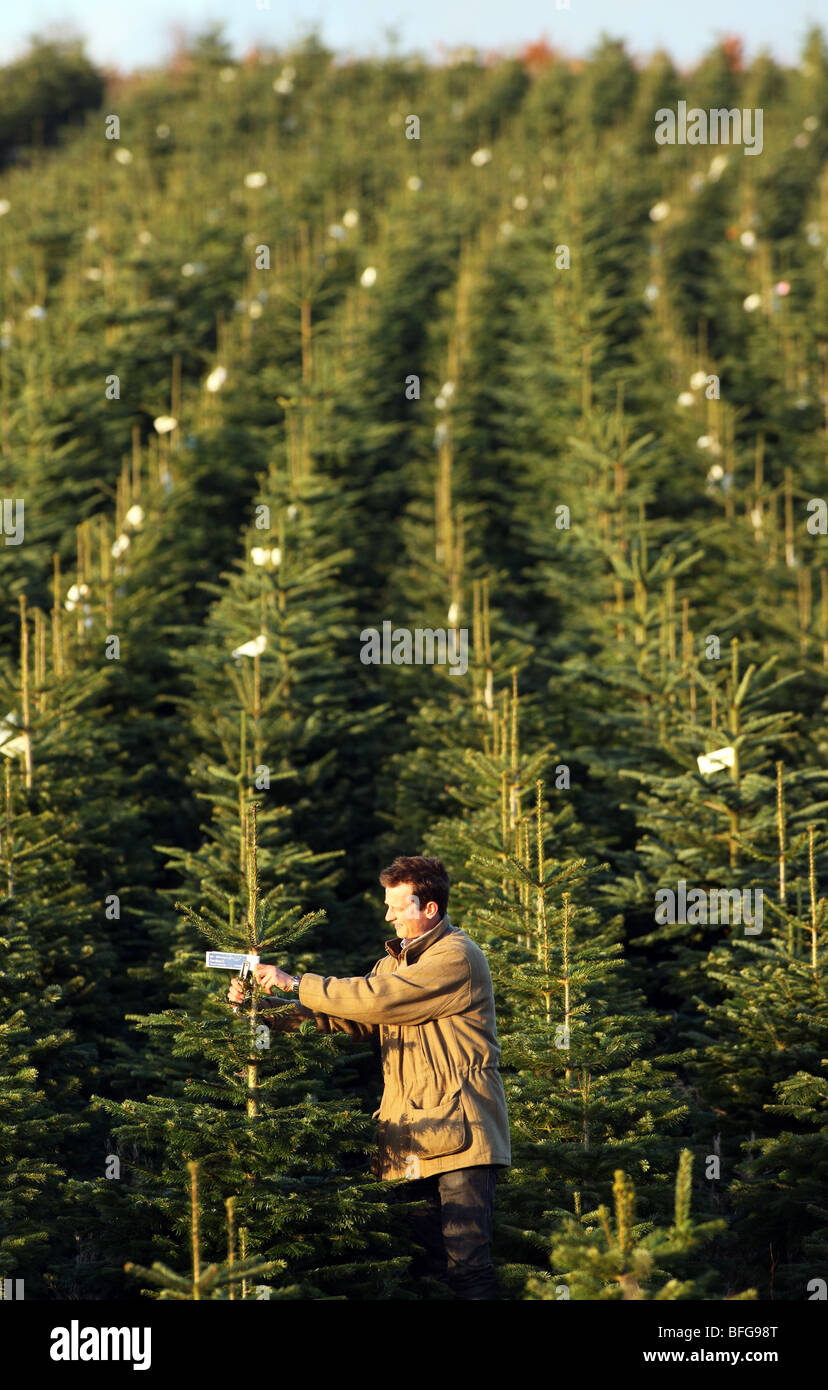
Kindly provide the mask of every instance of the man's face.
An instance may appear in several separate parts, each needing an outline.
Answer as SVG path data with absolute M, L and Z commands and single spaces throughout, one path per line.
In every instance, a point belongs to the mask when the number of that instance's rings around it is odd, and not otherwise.
M 436 903 L 432 902 L 425 905 L 425 910 L 420 910 L 420 904 L 411 884 L 400 884 L 385 888 L 386 922 L 393 923 L 399 938 L 410 938 L 422 934 L 437 924 L 439 913 Z

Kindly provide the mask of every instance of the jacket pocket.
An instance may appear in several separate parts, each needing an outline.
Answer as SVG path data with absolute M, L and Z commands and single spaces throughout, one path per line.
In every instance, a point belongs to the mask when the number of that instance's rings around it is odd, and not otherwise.
M 468 1127 L 462 1100 L 462 1086 L 445 1097 L 436 1107 L 422 1108 L 410 1101 L 405 1114 L 410 1136 L 410 1153 L 426 1158 L 456 1153 L 466 1147 Z

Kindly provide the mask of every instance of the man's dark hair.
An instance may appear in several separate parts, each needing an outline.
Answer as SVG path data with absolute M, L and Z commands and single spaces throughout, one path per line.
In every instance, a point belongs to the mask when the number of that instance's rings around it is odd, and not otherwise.
M 399 856 L 379 874 L 379 882 L 384 888 L 410 882 L 413 892 L 419 900 L 420 910 L 424 910 L 429 901 L 434 901 L 441 917 L 446 914 L 450 887 L 450 875 L 440 860 L 432 856 Z

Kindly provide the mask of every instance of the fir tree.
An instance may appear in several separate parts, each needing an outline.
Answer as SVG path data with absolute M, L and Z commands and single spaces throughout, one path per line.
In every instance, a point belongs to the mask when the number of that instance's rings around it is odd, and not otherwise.
M 333 1037 L 318 1037 L 314 1023 L 307 1022 L 295 1044 L 276 1019 L 272 1028 L 263 1019 L 255 987 L 247 1010 L 235 1018 L 203 977 L 189 978 L 185 1008 L 136 1021 L 175 1057 L 187 1059 L 188 1077 L 169 1083 L 165 1094 L 117 1104 L 103 1099 L 95 1102 L 113 1117 L 112 1131 L 121 1144 L 140 1145 L 134 1193 L 127 1186 L 123 1196 L 100 1182 L 98 1200 L 103 1214 L 126 1203 L 165 1223 L 165 1234 L 152 1242 L 167 1258 L 185 1222 L 180 1202 L 170 1190 L 172 1172 L 195 1153 L 203 1164 L 203 1191 L 209 1207 L 203 1227 L 213 1240 L 218 1238 L 218 1211 L 226 1196 L 238 1194 L 239 1220 L 249 1228 L 251 1255 L 284 1261 L 291 1278 L 313 1299 L 346 1284 L 352 1295 L 392 1288 L 408 1261 L 394 1254 L 385 1221 L 399 1225 L 395 1212 L 387 1217 L 382 1185 L 358 1168 L 369 1143 L 369 1120 L 337 1085 L 337 1046 Z M 206 901 L 198 912 L 183 905 L 186 918 L 214 947 L 237 947 L 254 955 L 275 954 L 283 962 L 290 947 L 318 917 L 284 906 L 280 884 L 261 894 L 257 857 L 255 802 L 248 817 L 244 866 L 237 871 L 235 895 L 223 894 L 222 873 L 201 882 Z M 146 1243 L 149 1233 L 145 1220 L 134 1232 Z
M 126 1272 L 142 1278 L 161 1289 L 157 1298 L 198 1301 L 205 1299 L 234 1299 L 237 1285 L 241 1284 L 240 1295 L 242 1299 L 247 1297 L 247 1282 L 255 1277 L 269 1274 L 278 1266 L 278 1262 L 263 1262 L 255 1259 L 238 1261 L 236 1257 L 235 1226 L 235 1199 L 231 1197 L 226 1200 L 227 1224 L 227 1260 L 220 1264 L 213 1263 L 203 1269 L 201 1257 L 198 1184 L 199 1163 L 192 1161 L 187 1164 L 190 1175 L 190 1237 L 192 1264 L 190 1277 L 180 1276 L 157 1260 L 150 1270 L 128 1261 L 124 1267 Z M 241 1234 L 243 1242 L 246 1232 L 243 1228 Z M 271 1289 L 265 1287 L 269 1296 Z
M 588 1226 L 567 1217 L 564 1232 L 551 1250 L 550 1262 L 562 1272 L 549 1279 L 532 1278 L 527 1282 L 528 1297 L 543 1300 L 567 1298 L 595 1300 L 645 1300 L 668 1301 L 714 1297 L 715 1272 L 688 1277 L 696 1250 L 720 1231 L 725 1223 L 719 1219 L 700 1223 L 691 1217 L 691 1151 L 686 1149 L 681 1152 L 676 1179 L 674 1220 L 669 1228 L 635 1223 L 635 1187 L 621 1168 L 616 1171 L 613 1186 L 614 1226 L 608 1209 L 603 1203 L 589 1219 L 598 1223 Z M 756 1299 L 755 1289 L 729 1296 L 738 1299 Z

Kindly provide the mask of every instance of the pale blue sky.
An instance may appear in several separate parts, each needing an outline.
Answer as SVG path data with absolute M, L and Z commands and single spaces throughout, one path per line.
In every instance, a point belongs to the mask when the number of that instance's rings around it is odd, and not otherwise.
M 825 0 L 674 0 L 569 0 L 569 8 L 557 8 L 564 0 L 344 0 L 33 0 L 17 5 L 5 0 L 0 5 L 0 62 L 8 62 L 25 50 L 29 33 L 46 33 L 61 22 L 87 36 L 87 51 L 93 60 L 125 70 L 159 63 L 171 50 L 173 25 L 200 32 L 213 20 L 225 22 L 227 37 L 238 56 L 255 43 L 282 47 L 316 25 L 324 41 L 338 52 L 367 54 L 387 51 L 386 30 L 397 29 L 401 51 L 438 56 L 440 45 L 470 44 L 480 49 L 511 49 L 545 35 L 549 42 L 572 56 L 586 53 L 604 28 L 614 37 L 624 37 L 633 56 L 643 56 L 665 46 L 679 65 L 691 64 L 725 32 L 741 35 L 749 59 L 762 47 L 786 63 L 797 59 L 806 29 L 816 22 L 828 33 L 828 5 Z

